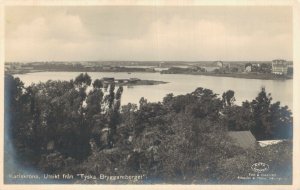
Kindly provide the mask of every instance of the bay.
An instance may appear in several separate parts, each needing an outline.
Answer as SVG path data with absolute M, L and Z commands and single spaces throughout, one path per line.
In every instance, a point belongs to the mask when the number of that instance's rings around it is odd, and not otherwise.
M 282 105 L 287 105 L 291 110 L 293 107 L 293 80 L 270 80 L 248 79 L 224 77 L 207 76 L 195 75 L 173 74 L 147 73 L 103 72 L 89 72 L 89 74 L 93 80 L 102 78 L 103 77 L 113 77 L 117 79 L 136 78 L 144 80 L 155 80 L 168 82 L 167 84 L 136 86 L 130 88 L 124 87 L 121 104 L 125 106 L 128 102 L 137 104 L 142 96 L 151 102 L 155 102 L 162 101 L 164 96 L 169 93 L 173 93 L 175 95 L 181 95 L 193 92 L 196 88 L 201 87 L 211 89 L 221 97 L 222 93 L 228 90 L 232 90 L 235 92 L 236 104 L 240 105 L 244 100 L 252 101 L 259 93 L 262 87 L 266 88 L 267 93 L 271 93 L 274 102 L 276 101 L 280 101 Z M 82 72 L 37 72 L 35 73 L 31 73 L 14 75 L 15 77 L 19 77 L 24 83 L 27 86 L 32 83 L 45 82 L 48 80 L 67 80 L 74 79 Z

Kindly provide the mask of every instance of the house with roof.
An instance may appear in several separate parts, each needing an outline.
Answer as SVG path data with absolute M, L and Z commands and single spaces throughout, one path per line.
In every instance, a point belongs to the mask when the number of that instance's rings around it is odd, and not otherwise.
M 228 134 L 228 136 L 232 139 L 234 144 L 242 148 L 247 149 L 254 149 L 258 144 L 260 147 L 264 147 L 272 145 L 281 143 L 287 140 L 283 139 L 269 140 L 263 140 L 257 141 L 253 134 L 252 135 L 251 131 L 229 131 Z
M 247 149 L 254 149 L 257 143 L 256 144 L 256 140 L 252 133 L 249 131 L 229 131 L 228 134 L 228 136 L 232 139 L 234 144 L 242 148 Z
M 245 72 L 251 72 L 252 70 L 252 64 L 250 63 L 246 63 L 245 66 Z
M 224 64 L 222 61 L 218 61 L 214 62 L 214 64 L 215 65 L 220 68 L 223 68 Z
M 265 140 L 257 141 L 259 145 L 259 146 L 264 147 L 271 145 L 278 144 L 283 142 L 287 140 L 282 139 L 284 140 Z

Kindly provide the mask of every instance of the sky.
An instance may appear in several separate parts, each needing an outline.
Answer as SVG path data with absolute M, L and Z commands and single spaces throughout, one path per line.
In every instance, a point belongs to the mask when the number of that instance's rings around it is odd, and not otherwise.
M 293 59 L 292 14 L 292 8 L 287 6 L 184 6 L 81 6 L 11 6 L 5 8 L 5 62 L 52 61 L 105 61 L 109 60 L 130 61 L 212 61 L 216 60 L 231 61 L 268 61 L 279 58 L 289 60 Z

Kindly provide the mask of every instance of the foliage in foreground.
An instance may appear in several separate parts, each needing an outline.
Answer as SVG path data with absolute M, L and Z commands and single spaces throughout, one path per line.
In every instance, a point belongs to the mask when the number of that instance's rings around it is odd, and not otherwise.
M 271 96 L 262 89 L 257 98 L 250 102 L 246 101 L 240 106 L 234 104 L 234 92 L 230 90 L 223 93 L 222 98 L 208 89 L 198 88 L 192 93 L 175 97 L 171 94 L 167 95 L 161 103 L 150 103 L 142 97 L 139 106 L 132 104 L 121 107 L 122 86 L 116 89 L 115 83 L 104 84 L 99 80 L 92 81 L 88 74 L 81 74 L 73 81 L 48 81 L 44 83 L 33 84 L 27 87 L 17 78 L 7 75 L 5 79 L 5 99 L 6 119 L 5 124 L 21 165 L 31 166 L 47 173 L 82 173 L 94 175 L 104 174 L 111 175 L 127 175 L 144 174 L 151 183 L 239 183 L 237 176 L 249 173 L 252 164 L 260 161 L 269 163 L 273 172 L 285 176 L 291 175 L 292 143 L 292 114 L 287 107 L 281 107 L 279 102 L 273 103 Z M 227 131 L 242 131 L 250 130 L 257 140 L 276 139 L 288 139 L 283 143 L 263 148 L 258 146 L 253 150 L 246 150 L 239 147 L 227 136 Z

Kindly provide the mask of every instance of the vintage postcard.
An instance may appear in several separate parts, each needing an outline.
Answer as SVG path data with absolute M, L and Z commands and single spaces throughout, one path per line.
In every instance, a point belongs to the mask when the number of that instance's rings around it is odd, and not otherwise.
M 102 185 L 112 188 L 120 187 L 149 188 L 153 185 L 162 188 L 174 188 L 178 187 L 195 188 L 206 185 L 210 188 L 257 188 L 255 185 L 263 185 L 258 188 L 296 189 L 300 180 L 298 158 L 299 148 L 297 104 L 297 79 L 299 38 L 296 34 L 299 27 L 299 1 L 293 1 L 243 1 L 238 2 L 180 1 L 128 1 L 96 2 L 64 1 L 60 2 L 46 1 L 3 1 L 1 9 L 2 28 L 1 39 L 3 81 L 1 97 L 3 108 L 1 113 L 3 136 L 1 189 L 23 188 L 28 185 L 33 188 L 71 188 L 98 188 Z

